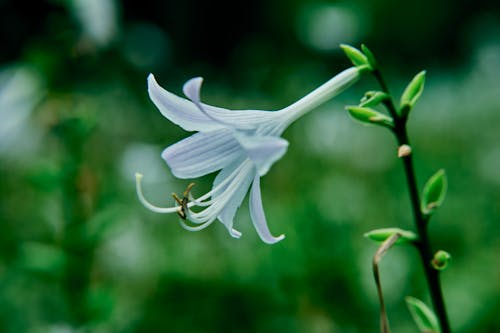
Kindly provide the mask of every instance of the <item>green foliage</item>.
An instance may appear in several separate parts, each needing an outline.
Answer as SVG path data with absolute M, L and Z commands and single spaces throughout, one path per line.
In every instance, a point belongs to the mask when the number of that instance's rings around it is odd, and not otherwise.
M 391 97 L 387 94 L 381 91 L 368 91 L 361 100 L 359 106 L 362 107 L 374 107 L 387 100 L 387 99 Z
M 357 67 L 361 70 L 372 70 L 369 60 L 366 55 L 365 56 L 362 52 L 355 48 L 349 45 L 343 44 L 340 45 L 340 46 L 346 55 L 351 61 L 353 65 Z
M 399 114 L 405 118 L 410 110 L 411 110 L 418 100 L 422 93 L 424 88 L 425 78 L 426 71 L 421 71 L 415 76 L 407 86 L 401 96 L 400 101 L 400 105 Z
M 346 108 L 351 116 L 355 119 L 363 123 L 368 124 L 374 124 L 384 126 L 389 128 L 393 127 L 393 121 L 390 117 L 371 108 L 365 107 L 351 106 L 346 107 Z
M 413 297 L 409 296 L 405 298 L 406 303 L 414 321 L 418 327 L 421 333 L 440 333 L 438 321 L 433 311 L 424 303 L 418 299 Z
M 366 45 L 362 44 L 361 47 L 361 49 L 366 57 L 371 68 L 373 70 L 377 68 L 377 63 L 374 55 L 371 51 Z
M 423 194 L 421 209 L 424 214 L 430 214 L 437 208 L 441 206 L 445 198 L 447 189 L 447 180 L 445 170 L 441 169 L 434 174 L 427 182 L 424 187 Z

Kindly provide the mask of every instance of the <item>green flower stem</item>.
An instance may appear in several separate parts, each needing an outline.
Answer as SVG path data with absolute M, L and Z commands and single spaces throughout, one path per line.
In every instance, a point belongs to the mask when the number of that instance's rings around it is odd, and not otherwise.
M 421 212 L 419 193 L 413 163 L 412 154 L 401 157 L 403 162 L 413 213 L 414 220 L 419 238 L 415 245 L 420 255 L 428 285 L 435 313 L 438 318 L 440 323 L 441 333 L 451 333 L 442 291 L 439 275 L 439 271 L 432 267 L 433 254 L 428 234 L 427 224 L 428 218 Z M 388 111 L 394 120 L 394 127 L 392 130 L 396 137 L 399 146 L 406 145 L 410 146 L 406 126 L 406 117 L 399 116 L 392 98 L 386 100 L 385 105 Z M 390 95 L 388 88 L 378 68 L 373 73 L 384 92 Z

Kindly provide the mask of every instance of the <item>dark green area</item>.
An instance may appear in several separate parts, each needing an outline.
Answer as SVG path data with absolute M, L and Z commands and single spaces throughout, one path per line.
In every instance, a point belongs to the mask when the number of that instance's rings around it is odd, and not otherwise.
M 232 239 L 220 222 L 196 234 L 181 229 L 175 215 L 157 215 L 146 210 L 135 197 L 134 171 L 144 172 L 144 189 L 149 199 L 163 206 L 172 205 L 171 192 L 182 193 L 189 181 L 175 180 L 160 156 L 162 149 L 189 134 L 162 117 L 148 98 L 145 79 L 150 72 L 167 89 L 180 95 L 183 82 L 194 76 L 205 77 L 202 99 L 208 103 L 233 109 L 278 109 L 288 105 L 350 65 L 337 44 L 368 44 L 380 63 L 396 101 L 410 79 L 421 70 L 427 69 L 425 91 L 410 114 L 409 129 L 420 192 L 428 178 L 444 167 L 448 181 L 447 198 L 431 219 L 430 238 L 435 250 L 444 249 L 452 255 L 451 265 L 440 274 L 453 332 L 497 332 L 500 294 L 499 235 L 500 205 L 500 7 L 496 1 L 347 1 L 343 2 L 277 1 L 84 1 L 58 0 L 26 2 L 0 1 L 0 332 L 15 332 L 376 332 L 379 326 L 377 298 L 370 265 L 377 246 L 361 236 L 369 230 L 386 227 L 413 229 L 407 190 L 395 143 L 388 130 L 360 125 L 349 118 L 343 106 L 356 104 L 367 90 L 378 89 L 375 79 L 367 77 L 347 92 L 304 117 L 284 133 L 291 146 L 283 159 L 262 179 L 263 200 L 269 225 L 274 235 L 285 233 L 286 239 L 272 247 L 261 242 L 253 228 L 245 202 L 236 217 L 235 227 L 244 233 L 240 240 Z M 396 246 L 381 262 L 381 278 L 393 333 L 418 332 L 405 306 L 404 296 L 411 295 L 430 303 L 417 252 L 410 248 Z M 209 189 L 213 175 L 197 181 L 195 195 Z

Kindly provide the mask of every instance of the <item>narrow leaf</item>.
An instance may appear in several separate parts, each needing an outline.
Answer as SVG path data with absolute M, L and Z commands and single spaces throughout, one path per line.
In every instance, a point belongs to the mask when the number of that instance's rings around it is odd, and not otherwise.
M 407 243 L 413 242 L 413 241 L 417 240 L 417 236 L 414 232 L 397 228 L 382 228 L 378 229 L 372 230 L 364 234 L 365 237 L 378 243 L 384 242 L 394 234 L 399 233 L 400 235 L 399 239 L 397 240 L 396 244 Z
M 366 57 L 370 66 L 372 69 L 376 69 L 377 67 L 377 65 L 376 60 L 374 55 L 371 51 L 366 45 L 362 44 L 361 47 L 361 49 Z
M 369 63 L 367 58 L 362 52 L 355 48 L 349 45 L 343 44 L 340 45 L 340 46 L 346 55 L 356 67 L 366 66 L 368 65 L 369 67 Z
M 361 100 L 359 106 L 364 107 L 373 107 L 378 105 L 389 98 L 389 95 L 381 91 L 368 91 Z
M 408 296 L 405 299 L 409 310 L 411 314 L 421 333 L 439 333 L 440 331 L 437 318 L 432 310 L 424 303 L 418 299 L 413 297 Z
M 438 171 L 429 179 L 424 187 L 422 203 L 421 207 L 423 214 L 429 214 L 433 212 L 437 207 L 441 206 L 445 198 L 447 189 L 447 180 L 445 171 L 442 169 Z
M 415 76 L 407 86 L 402 95 L 400 101 L 400 114 L 405 117 L 410 110 L 415 104 L 422 93 L 424 88 L 425 78 L 426 71 L 421 71 Z
M 392 118 L 381 113 L 373 109 L 367 107 L 349 106 L 345 108 L 349 111 L 351 116 L 355 119 L 364 123 L 368 123 L 381 125 L 392 128 L 394 126 Z

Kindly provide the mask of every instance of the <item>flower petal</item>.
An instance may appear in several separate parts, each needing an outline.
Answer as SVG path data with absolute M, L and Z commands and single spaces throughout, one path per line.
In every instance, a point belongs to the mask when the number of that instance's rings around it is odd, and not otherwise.
M 244 152 L 240 145 L 233 135 L 233 131 L 229 129 L 223 129 L 211 132 L 199 132 L 168 147 L 162 153 L 162 157 L 171 169 L 173 174 L 179 178 L 196 178 L 214 172 L 223 168 L 230 164 L 244 154 Z
M 269 136 L 258 136 L 245 134 L 241 132 L 236 132 L 235 136 L 238 141 L 246 152 L 248 156 L 254 163 L 260 176 L 265 175 L 273 164 L 285 154 L 288 146 L 288 141 L 279 137 Z
M 283 234 L 275 238 L 270 232 L 268 228 L 263 208 L 261 195 L 260 184 L 260 178 L 257 174 L 254 178 L 250 195 L 250 214 L 255 228 L 260 237 L 265 243 L 269 244 L 273 244 L 280 241 L 286 237 Z
M 227 127 L 243 130 L 251 130 L 256 128 L 257 126 L 277 117 L 277 113 L 272 111 L 250 110 L 232 110 L 216 107 L 201 103 L 200 94 L 201 86 L 204 78 L 196 77 L 189 80 L 184 84 L 183 89 L 184 94 L 197 106 L 201 113 L 202 113 L 215 122 Z
M 236 189 L 232 195 L 230 200 L 226 204 L 222 210 L 218 217 L 219 219 L 226 227 L 233 236 L 232 231 L 236 231 L 233 228 L 233 220 L 236 213 L 247 193 L 254 176 L 255 172 L 254 167 L 249 169 L 244 169 L 247 175 L 241 175 L 233 180 L 239 182 Z M 242 160 L 238 160 L 239 164 L 235 163 L 221 170 L 214 181 L 214 186 L 221 182 L 224 178 L 228 176 L 238 167 Z M 242 163 L 250 163 L 250 160 L 246 160 Z
M 148 90 L 150 98 L 163 115 L 171 121 L 188 131 L 209 131 L 222 128 L 223 127 L 220 123 L 216 122 L 198 109 L 198 107 L 190 101 L 171 93 L 159 86 L 152 73 L 148 77 Z

